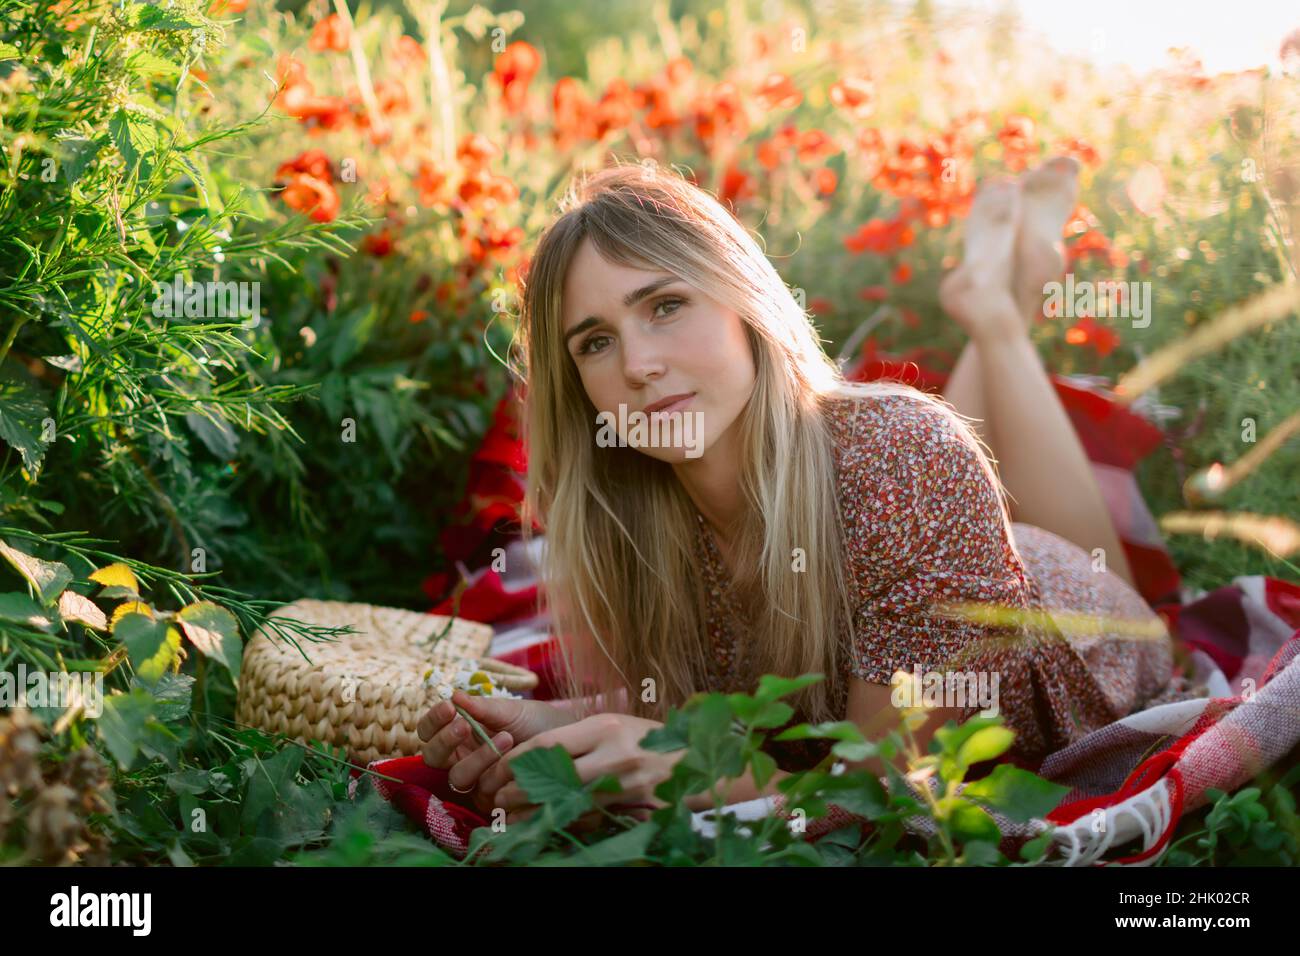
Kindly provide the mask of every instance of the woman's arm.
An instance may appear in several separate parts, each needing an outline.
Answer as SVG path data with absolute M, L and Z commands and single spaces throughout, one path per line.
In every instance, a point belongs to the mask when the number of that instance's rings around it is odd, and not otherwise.
M 572 715 L 577 718 L 579 703 L 587 708 L 588 713 L 615 712 L 625 712 L 627 704 L 627 688 L 619 688 L 614 695 L 612 705 L 607 702 L 605 693 L 598 693 L 594 695 L 581 698 L 560 698 L 547 701 L 551 705 Z

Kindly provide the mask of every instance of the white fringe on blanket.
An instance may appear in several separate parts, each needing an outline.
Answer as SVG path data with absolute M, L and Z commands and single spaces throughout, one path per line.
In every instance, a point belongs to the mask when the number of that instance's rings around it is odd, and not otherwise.
M 1167 780 L 1162 777 L 1155 785 L 1112 807 L 1096 810 L 1070 824 L 1056 827 L 1053 839 L 1066 855 L 1058 866 L 1086 866 L 1095 864 L 1112 845 L 1121 846 L 1142 834 L 1142 853 L 1150 849 L 1171 824 L 1172 811 Z M 1157 862 L 1158 854 L 1147 859 L 1127 864 L 1108 861 L 1109 865 L 1126 866 L 1149 866 Z

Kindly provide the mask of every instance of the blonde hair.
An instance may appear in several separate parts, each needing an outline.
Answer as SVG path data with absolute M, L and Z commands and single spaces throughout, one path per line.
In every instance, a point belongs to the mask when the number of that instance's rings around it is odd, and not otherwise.
M 672 171 L 627 163 L 574 179 L 560 202 L 560 216 L 544 231 L 526 273 L 516 355 L 525 363 L 523 434 L 529 459 L 523 522 L 526 538 L 534 521 L 546 535 L 541 574 L 555 633 L 562 637 L 568 698 L 603 693 L 603 704 L 581 701 L 578 714 L 617 709 L 657 719 L 707 685 L 709 645 L 698 553 L 696 509 L 669 465 L 628 447 L 596 447 L 596 411 L 562 342 L 562 293 L 567 270 L 584 239 L 610 263 L 673 273 L 740 315 L 753 351 L 757 382 L 739 420 L 740 485 L 745 505 L 739 526 L 730 530 L 738 563 L 732 582 L 750 618 L 740 636 L 752 682 L 766 672 L 789 677 L 816 671 L 827 677 L 790 699 L 812 721 L 844 719 L 831 710 L 840 686 L 841 643 L 852 625 L 851 591 L 828 415 L 832 402 L 850 397 L 906 394 L 941 408 L 959 423 L 959 433 L 975 444 L 979 441 L 947 402 L 898 383 L 849 383 L 823 349 L 810 319 L 750 234 L 711 194 Z M 806 556 L 806 573 L 791 573 L 796 547 Z

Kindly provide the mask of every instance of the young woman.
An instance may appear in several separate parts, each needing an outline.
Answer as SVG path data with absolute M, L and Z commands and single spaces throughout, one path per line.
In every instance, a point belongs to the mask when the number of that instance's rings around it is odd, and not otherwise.
M 1168 692 L 1172 666 L 1168 632 L 1129 584 L 1129 568 L 1089 465 L 1027 334 L 1028 316 L 1042 307 L 1042 286 L 1063 271 L 1058 239 L 1074 204 L 1077 166 L 1059 158 L 1017 180 L 982 186 L 966 224 L 964 262 L 940 287 L 941 304 L 970 336 L 943 401 L 901 384 L 848 384 L 823 350 L 808 317 L 749 233 L 709 194 L 673 173 L 637 165 L 607 169 L 576 185 L 540 242 L 527 274 L 522 327 L 527 386 L 525 428 L 529 457 L 527 510 L 547 534 L 543 577 L 556 632 L 565 636 L 571 687 L 566 703 L 455 697 L 490 732 L 503 757 L 477 742 L 449 702 L 431 709 L 420 722 L 424 757 L 484 811 L 503 806 L 508 821 L 532 812 L 510 769 L 513 757 L 534 747 L 565 746 L 584 781 L 615 773 L 624 792 L 599 795 L 604 804 L 661 806 L 652 793 L 682 755 L 642 751 L 637 742 L 695 691 L 752 692 L 761 674 L 826 676 L 791 699 L 797 721 L 852 720 L 874 737 L 898 720 L 889 685 L 894 671 L 981 674 L 1017 738 L 1011 756 L 1026 764 Z M 661 408 L 700 424 L 692 447 L 655 445 L 626 435 L 636 415 Z M 784 773 L 811 766 L 829 752 L 829 740 L 769 744 L 782 772 L 761 791 L 770 795 Z M 924 747 L 935 730 L 988 704 L 944 699 L 917 736 Z M 752 779 L 740 778 L 725 796 L 732 802 L 761 795 Z M 611 420 L 625 441 L 597 440 Z M 1004 489 L 981 442 L 996 455 Z

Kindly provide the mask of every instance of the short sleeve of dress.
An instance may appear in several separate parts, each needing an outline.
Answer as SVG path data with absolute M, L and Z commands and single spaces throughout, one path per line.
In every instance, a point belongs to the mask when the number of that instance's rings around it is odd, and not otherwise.
M 973 643 L 989 635 L 984 624 L 946 612 L 944 606 L 978 601 L 1022 610 L 1028 606 L 1030 592 L 1024 568 L 1012 545 L 1011 530 L 991 468 L 966 425 L 952 413 L 918 394 L 860 397 L 849 444 L 842 452 L 841 493 L 849 555 L 858 589 L 848 672 L 869 683 L 888 684 L 895 670 L 942 671 Z

